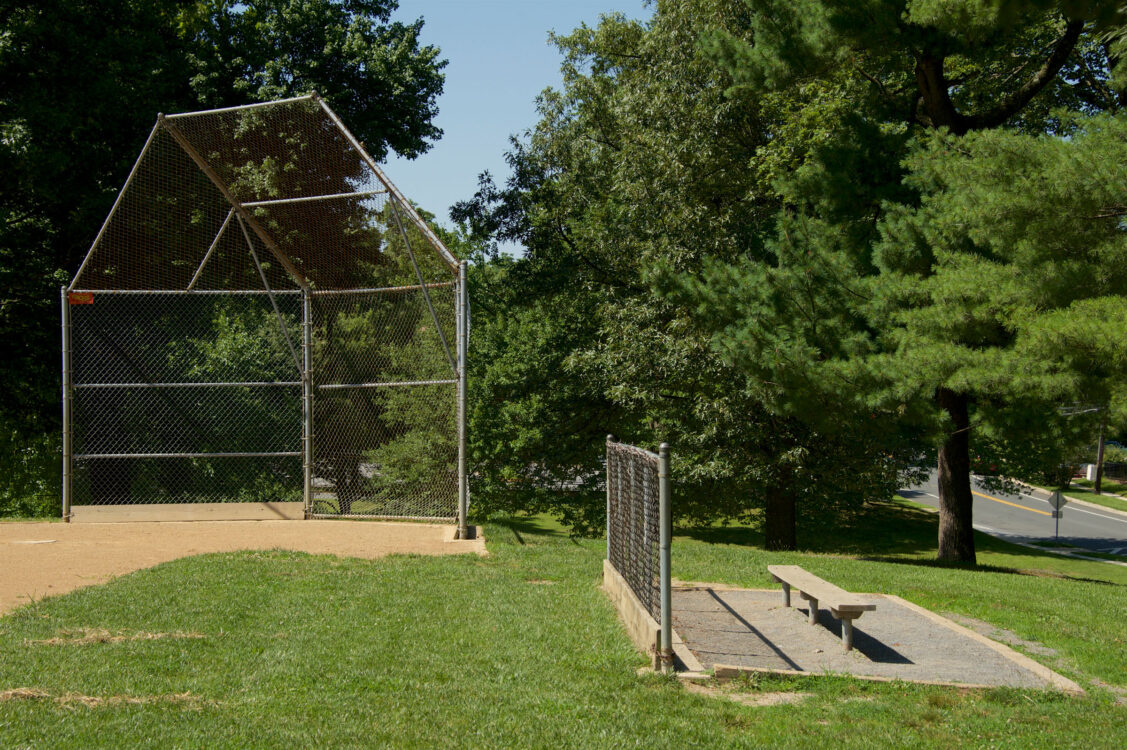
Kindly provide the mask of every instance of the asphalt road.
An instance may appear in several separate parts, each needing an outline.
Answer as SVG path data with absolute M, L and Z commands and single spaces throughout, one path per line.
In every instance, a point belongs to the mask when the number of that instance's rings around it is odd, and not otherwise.
M 1093 551 L 1121 555 L 1127 560 L 1127 515 L 1077 503 L 1067 503 L 1059 520 L 1059 538 L 1055 538 L 1056 520 L 1052 516 L 1052 508 L 1044 493 L 1038 492 L 1014 495 L 985 490 L 972 480 L 974 494 L 974 529 L 1005 539 L 1029 542 L 1054 540 Z M 933 473 L 927 482 L 900 491 L 901 496 L 920 503 L 938 507 L 937 476 Z

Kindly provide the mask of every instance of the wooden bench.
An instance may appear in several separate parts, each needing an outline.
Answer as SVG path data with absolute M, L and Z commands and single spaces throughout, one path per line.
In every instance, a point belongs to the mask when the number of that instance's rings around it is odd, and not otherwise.
M 768 570 L 774 579 L 782 584 L 784 606 L 791 607 L 790 594 L 791 588 L 798 590 L 801 597 L 809 602 L 809 624 L 816 625 L 819 604 L 828 609 L 834 617 L 842 622 L 842 643 L 846 652 L 853 650 L 853 621 L 867 611 L 874 611 L 877 604 L 864 602 L 854 595 L 814 575 L 795 565 L 769 565 Z

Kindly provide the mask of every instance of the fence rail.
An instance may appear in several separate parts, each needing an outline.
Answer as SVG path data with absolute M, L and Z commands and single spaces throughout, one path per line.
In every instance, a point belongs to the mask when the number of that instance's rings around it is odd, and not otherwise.
M 660 624 L 661 638 L 660 654 L 663 670 L 672 670 L 670 574 L 669 561 L 671 526 L 669 480 L 669 446 L 663 443 L 657 454 L 635 446 L 620 443 L 608 436 L 606 447 L 607 537 L 607 557 L 645 609 Z

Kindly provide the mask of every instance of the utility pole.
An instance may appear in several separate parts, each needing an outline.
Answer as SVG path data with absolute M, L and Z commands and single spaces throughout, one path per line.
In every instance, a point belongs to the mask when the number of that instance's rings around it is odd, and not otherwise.
M 1101 417 L 1100 423 L 1096 465 L 1096 472 L 1094 482 L 1094 491 L 1096 495 L 1101 494 L 1105 445 L 1105 430 L 1107 414 L 1106 408 Z

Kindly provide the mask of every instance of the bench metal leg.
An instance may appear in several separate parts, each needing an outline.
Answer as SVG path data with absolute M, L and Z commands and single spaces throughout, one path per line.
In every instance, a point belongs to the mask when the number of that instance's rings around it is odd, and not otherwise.
M 813 598 L 808 598 L 809 612 L 809 618 L 808 620 L 810 625 L 817 625 L 818 600 Z
M 783 603 L 784 607 L 789 608 L 791 605 L 791 585 L 785 582 L 782 582 Z
M 841 620 L 842 624 L 842 641 L 845 653 L 851 651 L 853 647 L 853 626 L 851 618 L 844 618 Z

